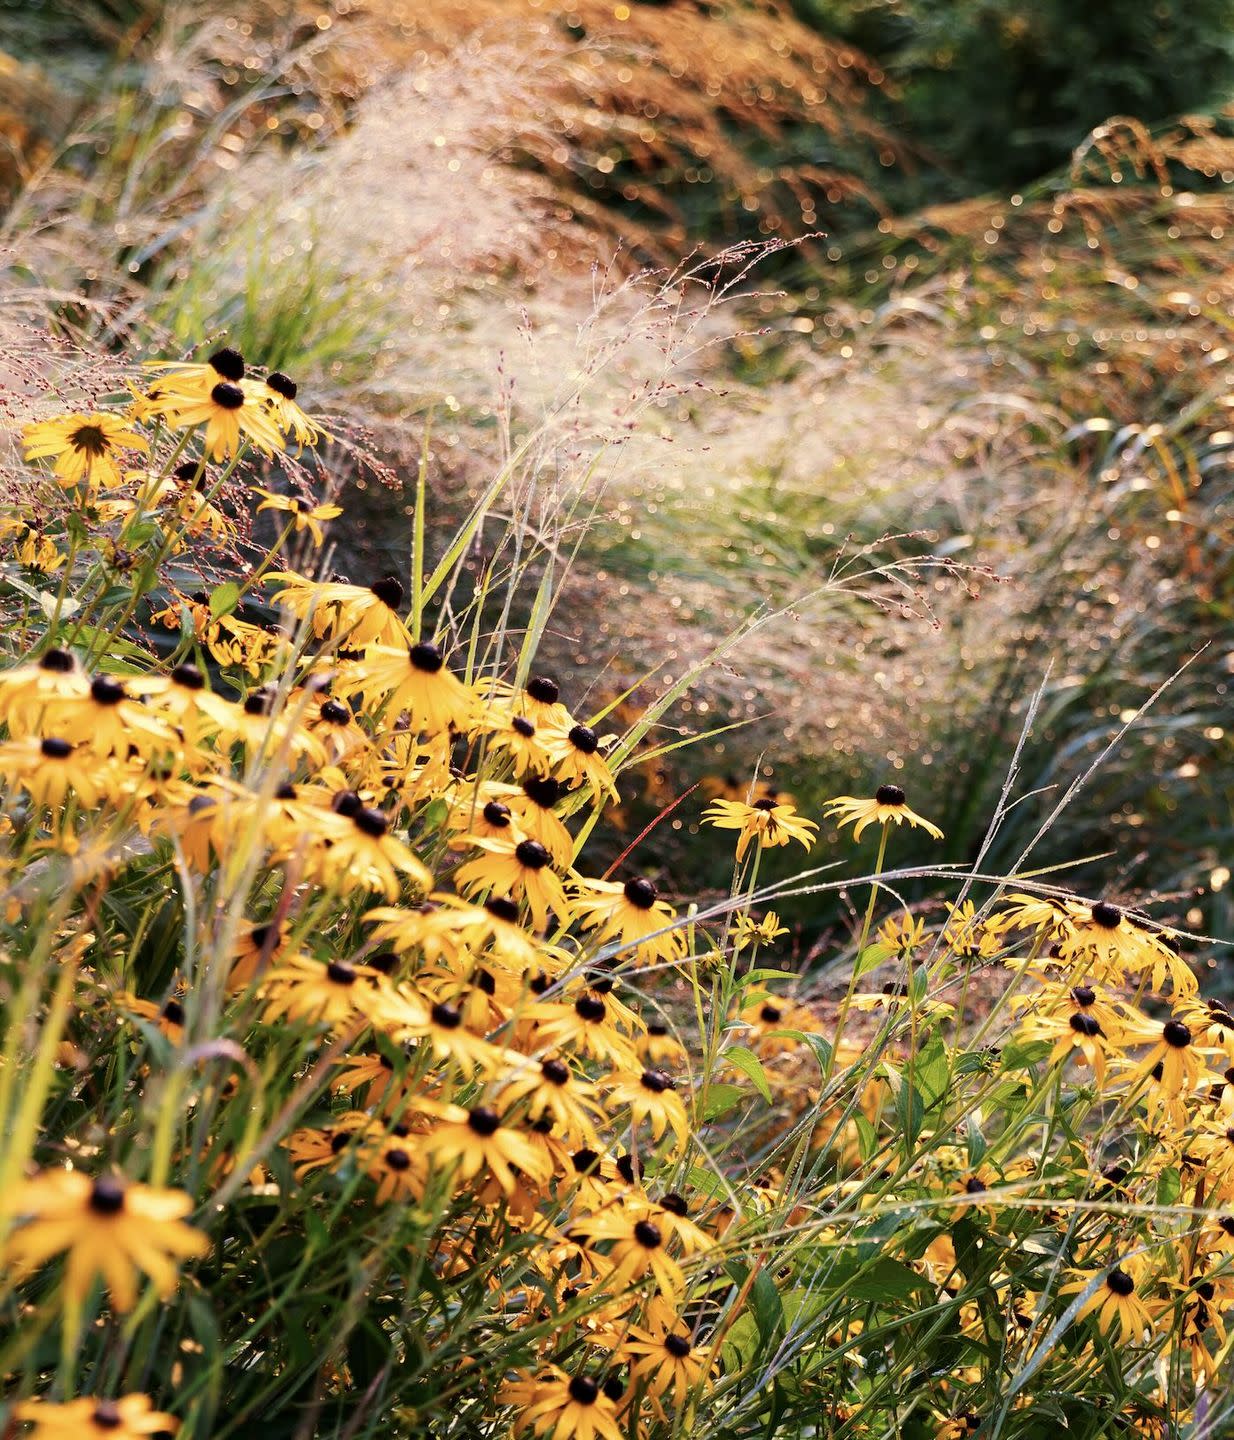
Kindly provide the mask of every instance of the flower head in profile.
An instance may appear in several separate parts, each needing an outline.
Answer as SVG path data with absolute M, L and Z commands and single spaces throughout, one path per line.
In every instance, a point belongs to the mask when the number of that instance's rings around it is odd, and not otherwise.
M 68 490 L 82 483 L 90 490 L 115 488 L 123 482 L 118 457 L 122 451 L 148 451 L 149 441 L 125 418 L 107 413 L 76 413 L 26 426 L 22 436 L 26 459 L 54 459 L 53 471 L 60 485 Z
M 269 411 L 281 431 L 291 436 L 300 446 L 316 444 L 320 438 L 332 438 L 317 421 L 308 415 L 298 403 L 298 384 L 281 371 L 273 371 L 262 381 L 249 380 L 245 382 L 245 390 Z
M 11 1209 L 22 1222 L 4 1246 L 4 1254 L 21 1272 L 41 1265 L 56 1254 L 66 1253 L 63 1293 L 73 1329 L 96 1276 L 102 1276 L 115 1311 L 128 1312 L 137 1301 L 137 1273 L 148 1273 L 163 1298 L 169 1297 L 177 1286 L 176 1261 L 201 1256 L 209 1249 L 208 1237 L 183 1222 L 193 1207 L 192 1199 L 182 1191 L 149 1187 L 106 1175 L 92 1178 L 76 1170 L 46 1171 L 20 1184 Z
M 330 503 L 316 503 L 311 499 L 298 495 L 282 495 L 255 486 L 256 493 L 263 497 L 263 501 L 257 508 L 259 513 L 268 510 L 286 514 L 291 517 L 290 524 L 297 534 L 307 532 L 310 536 L 314 547 L 320 547 L 324 542 L 323 524 L 343 514 L 343 507 Z
M 827 818 L 839 818 L 839 826 L 854 823 L 853 837 L 859 840 L 864 830 L 873 823 L 883 826 L 907 824 L 915 828 L 921 828 L 935 839 L 942 839 L 943 831 L 908 806 L 904 790 L 900 786 L 888 784 L 879 787 L 873 800 L 842 796 L 827 802 L 823 810 Z
M 15 1417 L 33 1427 L 28 1440 L 97 1440 L 140 1440 L 144 1437 L 159 1434 L 176 1434 L 180 1422 L 171 1415 L 154 1409 L 149 1398 L 145 1394 L 131 1393 L 114 1400 L 85 1397 L 59 1404 L 37 1399 L 22 1402 L 13 1409 Z
M 800 816 L 792 804 L 780 802 L 777 798 L 769 797 L 750 804 L 740 801 L 716 799 L 703 814 L 703 820 L 719 828 L 740 831 L 735 855 L 738 861 L 743 858 L 752 840 L 757 840 L 760 847 L 771 848 L 788 845 L 792 840 L 800 843 L 807 851 L 812 847 L 818 827 L 817 823 Z

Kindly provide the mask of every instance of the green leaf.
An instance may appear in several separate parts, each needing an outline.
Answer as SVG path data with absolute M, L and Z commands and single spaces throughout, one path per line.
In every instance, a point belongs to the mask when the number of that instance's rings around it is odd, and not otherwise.
M 709 1086 L 704 1098 L 702 1108 L 702 1120 L 707 1122 L 717 1119 L 728 1113 L 744 1100 L 748 1098 L 748 1093 L 744 1086 L 720 1083 Z
M 723 1052 L 724 1060 L 742 1072 L 749 1078 L 761 1095 L 768 1103 L 772 1103 L 772 1093 L 762 1064 L 756 1055 L 747 1048 L 738 1046 L 727 1049 Z
M 897 947 L 891 946 L 883 942 L 876 942 L 864 949 L 857 958 L 854 968 L 854 978 L 858 978 L 889 960 L 898 953 Z
M 241 597 L 240 585 L 233 581 L 227 581 L 214 589 L 211 593 L 209 603 L 210 618 L 215 619 L 232 613 L 236 608 Z

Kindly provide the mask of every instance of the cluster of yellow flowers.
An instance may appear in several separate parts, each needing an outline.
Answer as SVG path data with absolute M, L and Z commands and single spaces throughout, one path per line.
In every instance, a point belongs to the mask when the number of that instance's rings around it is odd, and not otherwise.
M 69 530 L 16 546 L 17 562 L 67 579 L 28 655 L 0 674 L 4 924 L 12 941 L 45 898 L 49 863 L 64 887 L 47 951 L 79 986 L 59 1058 L 118 1014 L 154 1079 L 168 1053 L 233 1037 L 299 1036 L 298 1093 L 264 1147 L 209 1157 L 203 1180 L 226 1194 L 352 1183 L 372 1208 L 437 1234 L 431 1263 L 442 1280 L 486 1265 L 476 1218 L 497 1216 L 518 1240 L 484 1274 L 531 1360 L 500 1380 L 516 1433 L 617 1440 L 690 1426 L 725 1368 L 724 1341 L 756 1276 L 735 1297 L 723 1263 L 742 1217 L 770 1207 L 809 1162 L 828 1201 L 790 1212 L 832 1256 L 854 1253 L 866 1201 L 884 1182 L 909 1217 L 881 1240 L 909 1281 L 954 1297 L 974 1256 L 953 1243 L 957 1216 L 995 1232 L 1051 1231 L 1071 1282 L 1053 1288 L 996 1265 L 983 1282 L 1022 1341 L 1067 1302 L 1128 1344 L 1186 1349 L 1196 1383 L 1212 1379 L 1225 1352 L 1234 1202 L 1234 1086 L 1234 1016 L 1199 992 L 1172 934 L 1110 904 L 1017 893 L 980 912 L 966 899 L 937 928 L 907 911 L 871 934 L 877 873 L 843 1003 L 826 1005 L 768 991 L 791 977 L 754 970 L 757 954 L 789 933 L 774 911 L 756 913 L 758 864 L 767 849 L 814 845 L 819 828 L 782 795 L 715 798 L 702 819 L 736 835 L 737 878 L 717 922 L 677 913 L 646 874 L 593 878 L 579 868 L 580 846 L 616 790 L 630 747 L 572 711 L 548 676 L 501 679 L 435 631 L 397 578 L 356 585 L 274 566 L 292 532 L 317 547 L 340 508 L 261 489 L 262 505 L 290 518 L 246 588 L 281 612 L 273 628 L 238 618 L 238 600 L 168 598 L 159 565 L 190 542 L 230 544 L 239 518 L 223 487 L 239 459 L 324 437 L 284 375 L 249 378 L 242 356 L 222 349 L 204 363 L 163 365 L 123 412 L 76 414 L 28 426 L 25 447 L 105 537 L 85 566 Z M 69 1345 L 84 1332 L 100 1293 L 117 1315 L 137 1307 L 143 1273 L 163 1298 L 176 1294 L 180 1264 L 204 1257 L 219 1210 L 168 1186 L 169 1146 L 144 1185 L 51 1134 L 35 1147 L 36 1163 L 0 1200 L 5 1259 L 17 1286 L 64 1258 L 57 1293 Z M 126 867 L 170 873 L 211 919 L 178 946 L 175 974 L 151 984 L 136 962 L 141 936 L 98 900 Z M 41 1435 L 147 1435 L 176 1425 L 143 1394 L 116 1399 L 23 1400 L 17 1414 Z M 716 1193 L 698 1191 L 703 1128 L 721 1115 L 716 1079 L 770 1108 L 740 1131 L 747 1158 L 791 1150 L 736 1199 L 739 1165 Z M 1057 1142 L 1055 1117 L 1009 1099 L 1041 1065 L 1046 1089 L 1078 1060 L 1115 1163 Z M 1173 1210 L 1144 1222 L 1121 1251 L 1116 1225 L 1074 1226 L 1093 1190 L 1131 1202 L 1170 1192 L 1200 1216 L 1183 1248 Z M 890 783 L 869 799 L 838 797 L 824 817 L 879 836 L 879 865 L 897 826 L 942 836 Z M 191 633 L 169 662 L 142 653 L 125 633 L 137 607 Z M 941 1435 L 977 1429 L 948 1407 L 981 1370 L 965 1363 L 942 1380 L 932 1405 Z M 996 969 L 1001 988 L 982 1019 L 967 1014 L 971 977 Z M 99 602 L 120 551 L 134 552 L 132 594 Z M 959 1333 L 982 1344 L 989 1312 L 961 1299 Z M 880 962 L 901 967 L 882 989 L 858 994 L 859 978 Z M 730 979 L 705 990 L 716 928 Z M 1001 1055 L 980 1045 L 1003 1013 L 1015 1017 Z M 855 1408 L 874 1370 L 853 1375 L 837 1370 Z M 1001 1139 L 985 1140 L 980 1117 L 1016 1115 Z M 855 1319 L 836 1340 L 843 1355 L 866 1329 Z M 694 1004 L 706 1055 L 680 1022 Z M 15 537 L 37 532 L 21 516 L 3 522 Z M 65 605 L 71 578 L 84 612 Z

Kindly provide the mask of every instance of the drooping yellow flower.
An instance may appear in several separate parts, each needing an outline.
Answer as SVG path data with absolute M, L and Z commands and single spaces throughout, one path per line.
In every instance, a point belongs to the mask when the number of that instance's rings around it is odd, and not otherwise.
M 127 1313 L 137 1301 L 137 1273 L 147 1273 L 164 1299 L 171 1295 L 177 1284 L 176 1260 L 203 1256 L 209 1249 L 208 1237 L 182 1220 L 193 1208 L 192 1199 L 182 1191 L 153 1188 L 105 1175 L 93 1179 L 77 1171 L 47 1171 L 20 1183 L 11 1208 L 21 1223 L 4 1247 L 4 1254 L 22 1271 L 35 1268 L 62 1251 L 67 1254 L 63 1285 L 66 1306 L 72 1318 L 78 1316 L 96 1276 L 102 1276 L 114 1309 Z
M 244 441 L 249 441 L 267 456 L 283 449 L 283 437 L 270 412 L 236 383 L 222 380 L 203 395 L 179 393 L 162 383 L 136 403 L 142 417 L 161 417 L 174 429 L 205 427 L 204 449 L 208 459 L 227 460 L 237 457 Z
M 391 716 L 406 712 L 412 729 L 432 735 L 451 730 L 465 730 L 469 727 L 476 703 L 474 692 L 447 669 L 440 649 L 431 642 L 421 642 L 407 649 L 377 644 L 369 648 L 363 665 L 341 676 L 336 687 L 342 695 L 363 692 L 369 709 L 374 708 L 374 702 L 386 705 Z
M 98 806 L 105 797 L 114 797 L 119 789 L 119 773 L 112 762 L 90 752 L 87 748 L 53 735 L 42 739 L 32 737 L 0 743 L 0 773 L 10 784 L 26 791 L 35 803 L 58 811 L 71 791 L 80 805 L 91 808 Z
M 314 445 L 322 438 L 332 438 L 317 421 L 308 415 L 298 404 L 298 385 L 281 371 L 273 371 L 262 381 L 245 381 L 245 389 L 269 410 L 281 431 L 292 436 L 300 446 Z
M 148 451 L 149 442 L 127 419 L 104 413 L 77 413 L 29 425 L 22 431 L 26 460 L 54 458 L 53 472 L 66 490 L 83 483 L 91 490 L 116 488 L 124 482 L 117 455 L 121 451 Z
M 551 868 L 551 855 L 539 841 L 529 839 L 519 840 L 512 838 L 479 840 L 474 847 L 482 852 L 478 857 L 461 865 L 455 873 L 455 882 L 462 891 L 526 901 L 536 928 L 544 929 L 550 909 L 564 919 L 569 913 L 569 906 L 561 880 Z
M 552 1371 L 523 1382 L 514 1382 L 503 1388 L 502 1398 L 505 1402 L 524 1406 L 515 1420 L 514 1431 L 517 1436 L 527 1431 L 547 1440 L 624 1440 L 624 1432 L 618 1421 L 615 1401 L 607 1395 L 598 1381 L 581 1374 L 569 1377 L 554 1367 Z
M 175 1434 L 179 1428 L 179 1420 L 167 1413 L 154 1410 L 148 1397 L 139 1393 L 131 1393 L 114 1400 L 85 1397 L 60 1404 L 38 1399 L 21 1402 L 14 1409 L 15 1418 L 34 1427 L 28 1440 L 141 1440 L 148 1435 Z
M 344 640 L 349 647 L 358 650 L 377 643 L 394 647 L 407 642 L 407 634 L 400 612 L 404 602 L 404 587 L 394 576 L 387 576 L 366 587 L 342 582 L 316 582 L 290 571 L 271 573 L 266 579 L 281 586 L 275 602 L 301 619 L 309 619 L 317 637 Z
M 908 824 L 912 827 L 921 828 L 935 839 L 943 839 L 943 831 L 908 807 L 904 790 L 900 786 L 888 784 L 879 787 L 873 800 L 846 796 L 838 797 L 825 804 L 824 813 L 828 819 L 839 817 L 840 827 L 853 822 L 853 838 L 859 840 L 864 830 L 870 825 Z
M 1099 1328 L 1105 1335 L 1118 1331 L 1124 1344 L 1143 1344 L 1152 1330 L 1153 1318 L 1145 1303 L 1137 1293 L 1137 1286 L 1142 1278 L 1143 1265 L 1136 1258 L 1105 1271 L 1103 1281 L 1081 1308 L 1077 1318 L 1083 1318 L 1095 1312 Z M 1080 1269 L 1074 1272 L 1079 1278 L 1059 1288 L 1060 1295 L 1080 1293 L 1102 1272 L 1100 1268 L 1088 1270 Z
M 296 533 L 308 532 L 315 547 L 320 547 L 324 542 L 323 524 L 343 514 L 343 507 L 330 503 L 317 503 L 298 495 L 282 495 L 255 486 L 255 493 L 264 497 L 262 502 L 257 508 L 259 513 L 268 510 L 287 514 L 293 517 L 293 527 Z
M 743 858 L 752 840 L 757 840 L 761 847 L 772 848 L 798 841 L 808 852 L 813 844 L 819 825 L 800 816 L 791 804 L 778 803 L 775 798 L 757 800 L 752 805 L 739 801 L 716 799 L 702 816 L 703 821 L 718 828 L 740 831 L 735 855 L 738 861 Z
M 657 888 L 650 878 L 639 876 L 622 883 L 580 878 L 576 881 L 571 906 L 572 915 L 584 929 L 593 932 L 593 939 L 602 946 L 619 942 L 622 948 L 632 950 L 635 957 L 643 963 L 680 960 L 685 952 L 686 944 L 683 930 L 673 928 L 677 913 L 659 897 Z
M 618 1113 L 628 1108 L 632 1125 L 636 1128 L 645 1122 L 649 1123 L 653 1141 L 658 1142 L 670 1127 L 677 1142 L 676 1150 L 683 1149 L 689 1140 L 688 1120 L 683 1102 L 676 1092 L 677 1083 L 668 1073 L 661 1070 L 647 1068 L 640 1071 L 613 1073 L 604 1082 L 607 1088 L 605 1103 L 611 1113 Z
M 477 1178 L 486 1168 L 506 1196 L 513 1194 L 516 1185 L 515 1168 L 537 1184 L 548 1180 L 550 1167 L 546 1158 L 517 1130 L 502 1123 L 502 1117 L 489 1106 L 476 1106 L 469 1110 L 457 1105 L 421 1102 L 441 1122 L 422 1140 L 422 1150 L 437 1166 L 454 1168 L 456 1182 L 467 1183 Z

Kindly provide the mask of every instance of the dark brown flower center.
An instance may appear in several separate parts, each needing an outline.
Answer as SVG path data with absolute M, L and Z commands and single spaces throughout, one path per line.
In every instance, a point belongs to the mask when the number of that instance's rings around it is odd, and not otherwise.
M 657 1249 L 663 1244 L 663 1238 L 660 1230 L 653 1222 L 646 1220 L 640 1220 L 634 1225 L 633 1234 L 639 1245 L 646 1249 Z
M 440 649 L 430 642 L 420 642 L 411 648 L 409 655 L 410 662 L 412 666 L 423 673 L 430 674 L 438 673 L 442 669 L 444 662 Z
M 245 398 L 244 393 L 237 385 L 225 382 L 215 385 L 211 391 L 211 400 L 220 408 L 231 411 L 237 410 L 243 406 Z
M 245 372 L 245 361 L 240 351 L 233 347 L 223 347 L 208 356 L 211 367 L 226 380 L 234 383 L 242 379 Z
M 650 910 L 656 902 L 658 895 L 658 889 L 651 880 L 644 877 L 636 877 L 626 881 L 622 892 L 629 903 L 639 909 Z
M 1105 1284 L 1116 1295 L 1122 1298 L 1128 1297 L 1134 1293 L 1135 1285 L 1133 1278 L 1118 1266 L 1110 1271 Z
M 332 961 L 327 966 L 327 975 L 332 984 L 349 987 L 354 984 L 358 978 L 355 968 L 345 961 Z
M 92 1185 L 88 1203 L 92 1212 L 101 1216 L 114 1216 L 123 1209 L 125 1197 L 125 1184 L 120 1179 L 110 1176 L 103 1176 L 95 1179 Z
M 269 374 L 266 379 L 267 386 L 285 399 L 294 400 L 298 393 L 298 385 L 282 372 L 276 371 Z
M 483 1138 L 491 1137 L 499 1127 L 500 1122 L 497 1113 L 489 1107 L 478 1107 L 469 1112 L 468 1119 L 468 1124 L 472 1131 Z
M 575 748 L 582 753 L 588 755 L 595 754 L 598 749 L 599 741 L 595 731 L 589 727 L 578 723 L 568 733 L 568 739 Z
M 1172 1019 L 1163 1024 L 1162 1038 L 1170 1047 L 1178 1049 L 1186 1048 L 1192 1041 L 1192 1034 L 1188 1026 L 1178 1020 Z
M 109 446 L 104 430 L 99 425 L 87 424 L 79 427 L 70 434 L 70 443 L 73 448 L 84 453 L 92 458 L 96 458 L 108 452 Z
M 881 785 L 877 790 L 875 798 L 878 805 L 891 806 L 901 806 L 906 803 L 906 793 L 900 786 L 892 784 Z
M 1112 929 L 1117 928 L 1122 918 L 1122 912 L 1117 906 L 1104 902 L 1100 902 L 1092 907 L 1091 916 L 1094 923 L 1103 928 Z
M 571 1400 L 580 1405 L 589 1406 L 595 1403 L 600 1393 L 599 1388 L 594 1380 L 586 1376 L 575 1376 L 569 1381 L 568 1392 Z
M 551 858 L 547 849 L 539 841 L 528 839 L 519 843 L 515 850 L 515 857 L 524 868 L 538 871 L 549 864 Z

